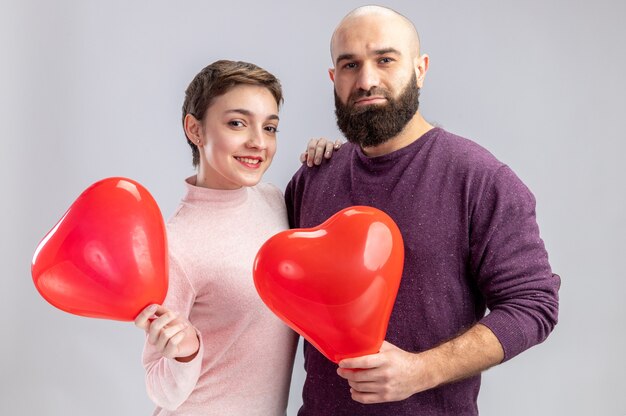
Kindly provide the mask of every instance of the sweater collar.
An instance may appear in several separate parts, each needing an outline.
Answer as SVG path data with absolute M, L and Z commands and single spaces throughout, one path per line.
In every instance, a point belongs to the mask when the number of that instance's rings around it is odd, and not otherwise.
M 399 159 L 408 154 L 415 154 L 432 138 L 438 134 L 440 128 L 436 127 L 433 127 L 418 139 L 406 146 L 390 153 L 383 155 L 374 157 L 370 157 L 365 154 L 360 146 L 355 146 L 357 152 L 355 152 L 363 167 L 369 170 L 373 170 L 378 171 L 382 169 L 386 169 L 391 165 L 395 164 Z
M 247 198 L 248 188 L 244 187 L 232 190 L 228 190 L 214 189 L 196 186 L 196 176 L 194 175 L 184 180 L 186 191 L 183 201 L 192 203 L 195 202 L 208 202 L 235 206 L 245 202 Z

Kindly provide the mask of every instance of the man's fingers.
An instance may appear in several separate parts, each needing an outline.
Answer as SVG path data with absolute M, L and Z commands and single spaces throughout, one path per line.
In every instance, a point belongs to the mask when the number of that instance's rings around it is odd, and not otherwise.
M 380 388 L 380 387 L 377 383 L 373 382 L 358 382 L 350 381 L 349 384 L 352 389 L 360 393 L 378 393 Z
M 375 354 L 367 355 L 359 357 L 345 359 L 339 362 L 339 367 L 346 369 L 368 369 L 375 368 L 380 366 L 382 362 L 382 357 L 379 352 Z
M 366 404 L 379 403 L 381 402 L 377 393 L 373 393 L 365 392 L 365 393 L 357 391 L 351 388 L 350 391 L 352 399 L 360 403 Z
M 371 369 L 367 370 L 357 369 L 346 369 L 338 368 L 337 371 L 338 375 L 350 382 L 362 383 L 375 382 L 379 382 L 383 379 L 382 372 L 378 369 Z
M 349 381 L 361 381 L 365 380 L 363 373 L 363 371 L 356 370 L 350 369 L 338 368 L 337 371 L 338 375 L 345 379 Z

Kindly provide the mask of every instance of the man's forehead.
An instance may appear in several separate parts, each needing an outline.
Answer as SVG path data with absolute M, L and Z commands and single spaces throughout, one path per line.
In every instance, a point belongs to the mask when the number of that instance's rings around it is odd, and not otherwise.
M 378 51 L 392 49 L 399 53 L 404 52 L 409 48 L 419 48 L 416 33 L 413 27 L 409 27 L 401 18 L 391 15 L 361 15 L 344 19 L 336 29 L 331 40 L 331 55 L 334 62 L 340 55 L 353 54 L 374 54 Z
M 349 32 L 344 35 L 339 34 L 334 40 L 331 49 L 333 60 L 337 61 L 340 57 L 348 55 L 355 56 L 375 56 L 390 53 L 401 55 L 405 54 L 409 43 L 399 36 L 393 36 L 393 34 L 388 32 L 382 32 L 378 34 L 371 31 L 361 35 L 354 32 Z

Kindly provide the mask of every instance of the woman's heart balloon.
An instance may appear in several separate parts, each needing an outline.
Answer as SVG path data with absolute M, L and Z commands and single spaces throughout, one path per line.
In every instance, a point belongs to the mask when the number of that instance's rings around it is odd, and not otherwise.
M 168 263 L 166 235 L 162 215 L 154 199 L 144 187 L 130 179 L 116 177 L 100 180 L 85 190 L 38 246 L 33 257 L 31 272 L 37 290 L 53 306 L 70 313 L 83 316 L 126 321 L 132 321 L 141 310 L 152 303 L 162 303 L 167 292 L 168 282 Z
M 404 259 L 404 249 L 401 234 L 395 222 L 385 213 L 375 208 L 364 206 L 353 206 L 338 212 L 322 224 L 313 228 L 288 230 L 275 235 L 265 242 L 256 256 L 253 272 L 256 289 L 267 306 L 281 319 L 305 338 L 330 360 L 336 363 L 345 358 L 355 357 L 378 352 L 383 341 L 400 282 Z

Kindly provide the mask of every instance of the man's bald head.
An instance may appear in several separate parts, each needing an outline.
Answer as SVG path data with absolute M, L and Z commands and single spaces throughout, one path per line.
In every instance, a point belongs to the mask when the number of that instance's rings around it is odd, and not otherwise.
M 379 6 L 363 6 L 354 10 L 344 17 L 334 31 L 331 41 L 331 52 L 333 67 L 329 69 L 329 75 L 334 84 L 337 124 L 348 140 L 359 144 L 363 149 L 380 154 L 401 147 L 415 139 L 427 124 L 419 113 L 419 92 L 423 85 L 428 66 L 429 56 L 420 54 L 419 38 L 414 25 L 405 17 L 391 9 Z
M 420 43 L 418 33 L 413 23 L 407 18 L 394 10 L 386 7 L 374 5 L 368 5 L 359 7 L 353 10 L 344 17 L 338 25 L 333 33 L 330 46 L 331 50 L 331 55 L 334 64 L 338 53 L 337 47 L 339 42 L 353 31 L 361 29 L 368 26 L 372 28 L 377 27 L 383 30 L 393 28 L 402 38 L 411 54 L 415 57 L 419 56 L 420 52 Z

